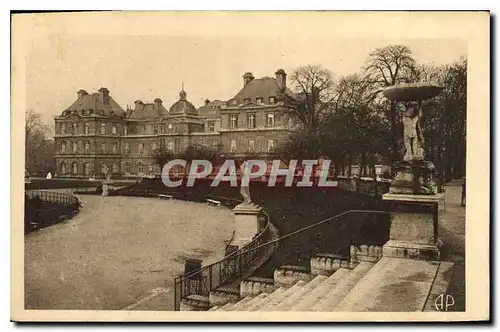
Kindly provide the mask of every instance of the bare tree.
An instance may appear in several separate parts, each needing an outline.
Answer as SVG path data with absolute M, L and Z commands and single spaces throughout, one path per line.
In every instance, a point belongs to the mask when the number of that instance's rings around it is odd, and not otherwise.
M 331 101 L 333 97 L 333 86 L 334 88 L 333 75 L 329 70 L 318 65 L 307 65 L 295 69 L 291 75 L 291 82 L 298 98 L 287 101 L 293 105 L 293 111 L 291 115 L 304 129 L 308 133 L 314 132 L 317 128 L 323 117 L 331 108 Z
M 417 63 L 412 56 L 411 50 L 406 45 L 389 45 L 382 48 L 378 48 L 371 52 L 364 68 L 367 82 L 372 85 L 374 89 L 387 87 L 393 85 L 401 83 L 408 83 L 416 81 L 418 77 Z M 389 107 L 389 117 L 391 126 L 391 130 L 393 138 L 393 160 L 399 159 L 399 150 L 398 137 L 399 139 L 398 125 L 400 121 L 397 111 L 397 102 L 391 101 Z
M 54 171 L 54 141 L 48 137 L 49 129 L 46 124 L 43 123 L 40 114 L 31 109 L 25 111 L 25 168 L 30 173 L 44 173 Z

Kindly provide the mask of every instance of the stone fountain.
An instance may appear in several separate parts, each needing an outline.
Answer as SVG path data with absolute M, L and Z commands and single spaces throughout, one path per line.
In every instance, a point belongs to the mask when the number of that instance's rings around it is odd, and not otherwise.
M 383 196 L 384 201 L 388 203 L 391 214 L 391 219 L 390 239 L 384 247 L 384 256 L 405 258 L 439 260 L 439 251 L 437 247 L 438 239 L 439 202 L 444 196 L 437 193 L 437 187 L 433 180 L 434 166 L 432 162 L 425 160 L 423 144 L 424 140 L 420 124 L 420 119 L 422 115 L 421 103 L 438 95 L 444 88 L 426 83 L 411 83 L 391 86 L 381 92 L 388 100 L 405 103 L 405 113 L 403 118 L 405 154 L 402 158 L 394 163 L 393 168 L 395 175 L 388 193 Z

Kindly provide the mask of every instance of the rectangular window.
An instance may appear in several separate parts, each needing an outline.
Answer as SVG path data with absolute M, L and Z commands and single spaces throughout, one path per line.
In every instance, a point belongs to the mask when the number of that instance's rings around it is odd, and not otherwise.
M 260 98 L 260 97 L 256 99 L 256 102 L 259 103 L 263 103 L 263 98 Z
M 256 123 L 255 118 L 256 118 L 255 114 L 248 114 L 247 117 L 247 121 L 248 127 L 249 129 L 253 129 L 256 128 Z
M 138 146 L 138 152 L 139 154 L 143 154 L 144 146 L 144 144 L 143 143 L 139 143 Z
M 75 154 L 77 153 L 77 144 L 78 143 L 74 142 L 72 144 L 72 153 Z
M 127 127 L 125 126 L 124 125 L 123 131 L 123 135 L 127 135 L 128 133 Z
M 130 154 L 130 145 L 127 141 L 124 146 L 125 155 L 126 154 Z
M 267 143 L 267 148 L 268 152 L 273 152 L 274 150 L 274 140 L 268 140 Z
M 117 129 L 116 125 L 113 125 L 112 128 L 112 134 L 116 134 L 117 133 Z
M 267 127 L 274 127 L 275 123 L 275 118 L 273 113 L 268 113 L 267 116 Z
M 153 154 L 157 148 L 157 144 L 154 142 L 154 144 L 153 142 L 151 147 Z
M 233 129 L 237 129 L 238 127 L 238 116 L 236 115 L 230 115 L 230 128 Z
M 72 126 L 73 126 L 73 133 L 74 135 L 78 134 L 78 126 L 75 122 Z
M 124 164 L 124 172 L 126 173 L 130 173 L 130 167 L 131 169 L 130 164 L 130 162 L 129 164 L 128 162 Z
M 235 151 L 236 153 L 236 140 L 231 140 L 230 147 L 230 151 L 234 153 Z
M 275 97 L 274 96 L 270 96 L 272 97 L 269 97 L 269 102 L 270 104 L 274 104 L 276 101 Z
M 61 123 L 61 134 L 66 134 L 66 125 L 65 123 Z
M 117 143 L 114 143 L 113 146 L 112 150 L 114 155 L 115 154 L 117 153 Z
M 64 154 L 66 153 L 66 142 L 62 142 L 61 145 L 61 153 Z
M 255 152 L 255 141 L 253 140 L 249 140 L 248 143 L 249 147 L 248 151 L 251 152 Z
M 88 154 L 90 151 L 90 144 L 89 142 L 85 142 L 84 145 L 84 150 L 85 154 Z
M 105 154 L 106 152 L 106 145 L 105 143 L 101 143 L 101 150 L 102 154 Z
M 106 133 L 106 127 L 105 123 L 101 123 L 100 133 L 103 135 Z
M 213 132 L 215 131 L 215 121 L 208 121 L 208 131 Z
M 180 149 L 180 138 L 175 138 L 174 141 L 174 149 L 175 151 L 179 151 Z
M 154 134 L 158 134 L 158 127 L 157 126 L 153 126 L 153 132 Z
M 86 123 L 84 125 L 84 134 L 87 135 L 89 134 L 89 125 L 90 124 Z

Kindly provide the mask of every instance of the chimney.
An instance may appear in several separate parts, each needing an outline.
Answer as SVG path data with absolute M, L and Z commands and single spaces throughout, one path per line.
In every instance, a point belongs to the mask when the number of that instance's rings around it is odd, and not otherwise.
M 83 96 L 88 95 L 88 94 L 85 90 L 81 89 L 77 92 L 77 96 L 78 100 L 80 100 L 84 97 Z
M 254 79 L 254 77 L 251 72 L 248 72 L 243 75 L 244 82 L 244 86 Z
M 275 73 L 276 77 L 276 81 L 278 86 L 281 91 L 284 91 L 286 88 L 286 77 L 287 75 L 283 69 L 278 69 Z
M 204 102 L 205 105 L 208 105 L 210 102 L 209 98 L 208 100 L 207 98 Z
M 106 88 L 102 87 L 98 90 L 99 92 L 100 99 L 103 104 L 108 104 L 109 98 L 109 90 Z
M 155 107 L 158 112 L 160 108 L 160 107 L 162 104 L 162 100 L 160 98 L 156 98 L 154 101 Z
M 134 102 L 135 106 L 134 110 L 137 111 L 141 111 L 143 109 L 144 105 L 144 104 L 141 100 L 137 100 Z

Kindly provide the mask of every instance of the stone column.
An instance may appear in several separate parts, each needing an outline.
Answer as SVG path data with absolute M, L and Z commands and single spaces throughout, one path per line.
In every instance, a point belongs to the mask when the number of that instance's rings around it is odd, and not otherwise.
M 259 216 L 262 210 L 261 206 L 251 203 L 243 203 L 236 206 L 233 210 L 235 217 L 235 239 L 232 243 L 240 248 L 252 240 L 252 239 L 259 231 Z
M 383 256 L 415 259 L 432 260 L 439 260 L 439 251 L 437 246 L 438 234 L 438 217 L 440 195 L 396 194 L 388 193 L 383 196 L 383 200 L 388 204 L 391 214 L 390 240 L 383 246 Z

